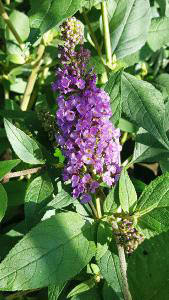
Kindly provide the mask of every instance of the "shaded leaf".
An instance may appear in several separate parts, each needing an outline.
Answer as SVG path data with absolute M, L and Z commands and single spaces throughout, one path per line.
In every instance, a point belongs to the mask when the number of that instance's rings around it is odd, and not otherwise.
M 95 253 L 94 234 L 94 226 L 87 222 L 79 215 L 72 212 L 60 213 L 40 223 L 29 232 L 9 253 L 5 259 L 0 265 L 0 278 L 1 282 L 0 287 L 7 291 L 24 290 L 44 287 L 57 282 L 58 285 L 70 279 L 80 272 L 88 263 Z
M 5 214 L 7 207 L 7 201 L 8 201 L 6 192 L 2 184 L 0 184 L 0 221 L 2 220 Z
M 30 184 L 26 192 L 25 201 L 25 216 L 26 222 L 29 228 L 33 227 L 40 220 L 42 216 L 40 213 L 40 209 L 45 206 L 45 201 L 52 193 L 54 189 L 51 180 L 49 176 L 45 173 L 40 176 L 36 177 Z
M 168 283 L 169 277 L 168 268 L 169 270 L 169 263 L 168 259 L 169 253 L 169 245 L 168 232 L 159 235 L 153 238 L 144 241 L 130 257 L 128 263 L 128 274 L 129 286 L 133 299 L 138 300 L 168 300 L 169 291 L 169 287 Z
M 56 300 L 60 297 L 59 296 L 63 290 L 66 284 L 65 282 L 63 283 L 62 283 L 59 285 L 54 284 L 56 285 L 50 285 L 48 288 L 48 300 Z
M 95 285 L 96 284 L 94 278 L 90 278 L 92 279 L 86 280 L 86 281 L 81 283 L 71 290 L 71 292 L 67 295 L 67 299 L 68 298 L 78 295 L 87 291 L 93 288 Z
M 122 280 L 121 276 L 119 258 L 117 252 L 117 247 L 116 249 L 115 241 L 113 241 L 110 246 L 110 250 L 107 250 L 105 254 L 102 256 L 100 260 L 98 260 L 98 265 L 100 269 L 100 271 L 102 275 L 107 282 L 112 288 L 114 292 L 112 293 L 112 297 L 113 299 L 117 299 L 124 300 L 123 296 L 122 287 Z
M 55 197 L 54 195 L 54 197 L 48 204 L 49 209 L 51 206 L 51 208 L 60 209 L 69 205 L 75 202 L 75 199 L 67 192 L 63 189 L 61 189 Z

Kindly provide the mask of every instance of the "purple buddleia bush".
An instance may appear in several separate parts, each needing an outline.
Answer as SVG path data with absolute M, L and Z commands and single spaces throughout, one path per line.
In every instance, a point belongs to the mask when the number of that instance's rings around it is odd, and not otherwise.
M 73 17 L 67 20 L 61 27 L 62 37 L 65 42 L 64 47 L 61 46 L 59 55 L 61 64 L 56 73 L 57 79 L 52 87 L 54 91 L 58 91 L 59 95 L 57 99 L 58 108 L 56 116 L 56 121 L 61 134 L 56 137 L 65 157 L 67 158 L 67 163 L 64 169 L 63 176 L 64 181 L 71 180 L 73 191 L 73 197 L 80 198 L 82 203 L 88 203 L 92 198 L 92 194 L 94 194 L 101 183 L 105 183 L 109 186 L 113 185 L 118 181 L 120 170 L 120 156 L 121 146 L 119 142 L 120 130 L 115 128 L 110 120 L 112 115 L 109 95 L 102 89 L 96 86 L 97 77 L 92 70 L 87 71 L 87 64 L 90 57 L 90 52 L 81 45 L 77 51 L 75 48 L 76 46 L 83 43 L 83 28 L 81 23 Z

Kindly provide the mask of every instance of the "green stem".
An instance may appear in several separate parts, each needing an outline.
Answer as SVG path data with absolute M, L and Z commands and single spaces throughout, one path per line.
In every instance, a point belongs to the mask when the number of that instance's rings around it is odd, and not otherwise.
M 124 145 L 125 141 L 126 142 L 128 138 L 128 132 L 124 132 L 124 133 L 121 139 L 121 145 Z
M 9 90 L 5 89 L 4 90 L 4 96 L 5 100 L 8 100 L 9 98 Z
M 30 100 L 32 92 L 34 88 L 34 87 L 38 74 L 42 62 L 42 58 L 45 50 L 45 46 L 44 43 L 41 43 L 37 51 L 37 58 L 36 62 L 33 66 L 33 68 L 29 78 L 28 81 L 23 98 L 20 106 L 22 111 L 25 111 L 32 108 L 33 102 L 30 105 Z
M 96 218 L 98 218 L 98 214 L 96 209 L 92 201 L 90 202 L 89 203 L 89 204 Z
M 117 243 L 118 255 L 119 255 L 120 265 L 122 280 L 122 288 L 124 296 L 124 299 L 127 300 L 132 300 L 132 299 L 129 289 L 127 277 L 127 265 L 126 261 L 125 254 L 123 246 Z
M 102 17 L 103 25 L 104 41 L 105 45 L 106 57 L 106 61 L 108 66 L 112 66 L 112 52 L 110 36 L 109 25 L 108 15 L 106 1 L 103 1 L 101 4 Z
M 2 1 L 0 0 L 0 14 L 4 21 L 7 25 L 9 29 L 12 33 L 17 41 L 19 45 L 19 46 L 21 49 L 22 50 L 24 49 L 24 45 L 22 40 L 17 32 L 10 19 L 7 13 L 4 8 Z
M 41 290 L 39 289 L 33 289 L 31 290 L 23 291 L 14 293 L 6 297 L 5 300 L 11 300 L 16 299 L 20 297 L 26 296 L 27 294 L 35 292 Z
M 98 218 L 101 219 L 102 217 L 101 206 L 100 201 L 100 197 L 97 197 L 96 200 L 96 207 Z

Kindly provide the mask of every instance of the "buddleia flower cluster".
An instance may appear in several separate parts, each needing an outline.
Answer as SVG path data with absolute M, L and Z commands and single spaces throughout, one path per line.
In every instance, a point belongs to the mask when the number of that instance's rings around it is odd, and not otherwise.
M 120 131 L 114 127 L 110 119 L 112 115 L 110 104 L 110 98 L 106 92 L 96 86 L 96 76 L 92 70 L 87 71 L 87 64 L 90 57 L 90 52 L 83 47 L 83 25 L 73 17 L 67 20 L 61 27 L 62 38 L 65 42 L 64 46 L 60 47 L 59 54 L 61 64 L 57 71 L 57 79 L 52 86 L 53 90 L 59 92 L 57 100 L 58 108 L 56 116 L 56 121 L 61 133 L 56 137 L 59 144 L 67 161 L 63 174 L 64 181 L 70 180 L 73 188 L 73 197 L 80 198 L 82 203 L 87 203 L 92 199 L 92 195 L 97 191 L 101 183 L 105 183 L 109 186 L 113 185 L 118 181 L 120 170 L 119 159 L 121 148 L 119 143 Z
M 123 219 L 118 222 L 118 230 L 114 231 L 116 238 L 117 242 L 123 246 L 126 253 L 126 254 L 130 255 L 138 246 L 140 244 L 144 241 L 144 239 L 143 235 L 141 235 L 135 227 L 132 221 L 127 219 Z

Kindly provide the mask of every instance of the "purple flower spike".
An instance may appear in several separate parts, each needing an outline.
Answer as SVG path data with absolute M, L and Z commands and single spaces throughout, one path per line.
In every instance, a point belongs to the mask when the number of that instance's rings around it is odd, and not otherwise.
M 60 135 L 56 138 L 67 160 L 67 163 L 64 169 L 63 176 L 64 181 L 70 180 L 73 188 L 73 197 L 81 199 L 81 203 L 89 203 L 92 199 L 92 194 L 96 193 L 101 183 L 104 182 L 110 187 L 115 184 L 118 180 L 121 169 L 119 165 L 121 146 L 119 142 L 120 130 L 115 128 L 110 120 L 112 115 L 109 95 L 103 90 L 96 87 L 96 76 L 93 72 L 93 70 L 87 71 L 86 65 L 90 56 L 90 52 L 81 46 L 79 50 L 75 49 L 76 45 L 83 43 L 83 25 L 73 17 L 68 19 L 61 27 L 62 37 L 64 41 L 64 47 L 60 47 L 60 52 L 59 56 L 61 64 L 57 71 L 57 80 L 52 86 L 53 90 L 59 92 L 59 97 L 57 98 L 58 110 L 56 114 L 56 121 L 60 131 Z

